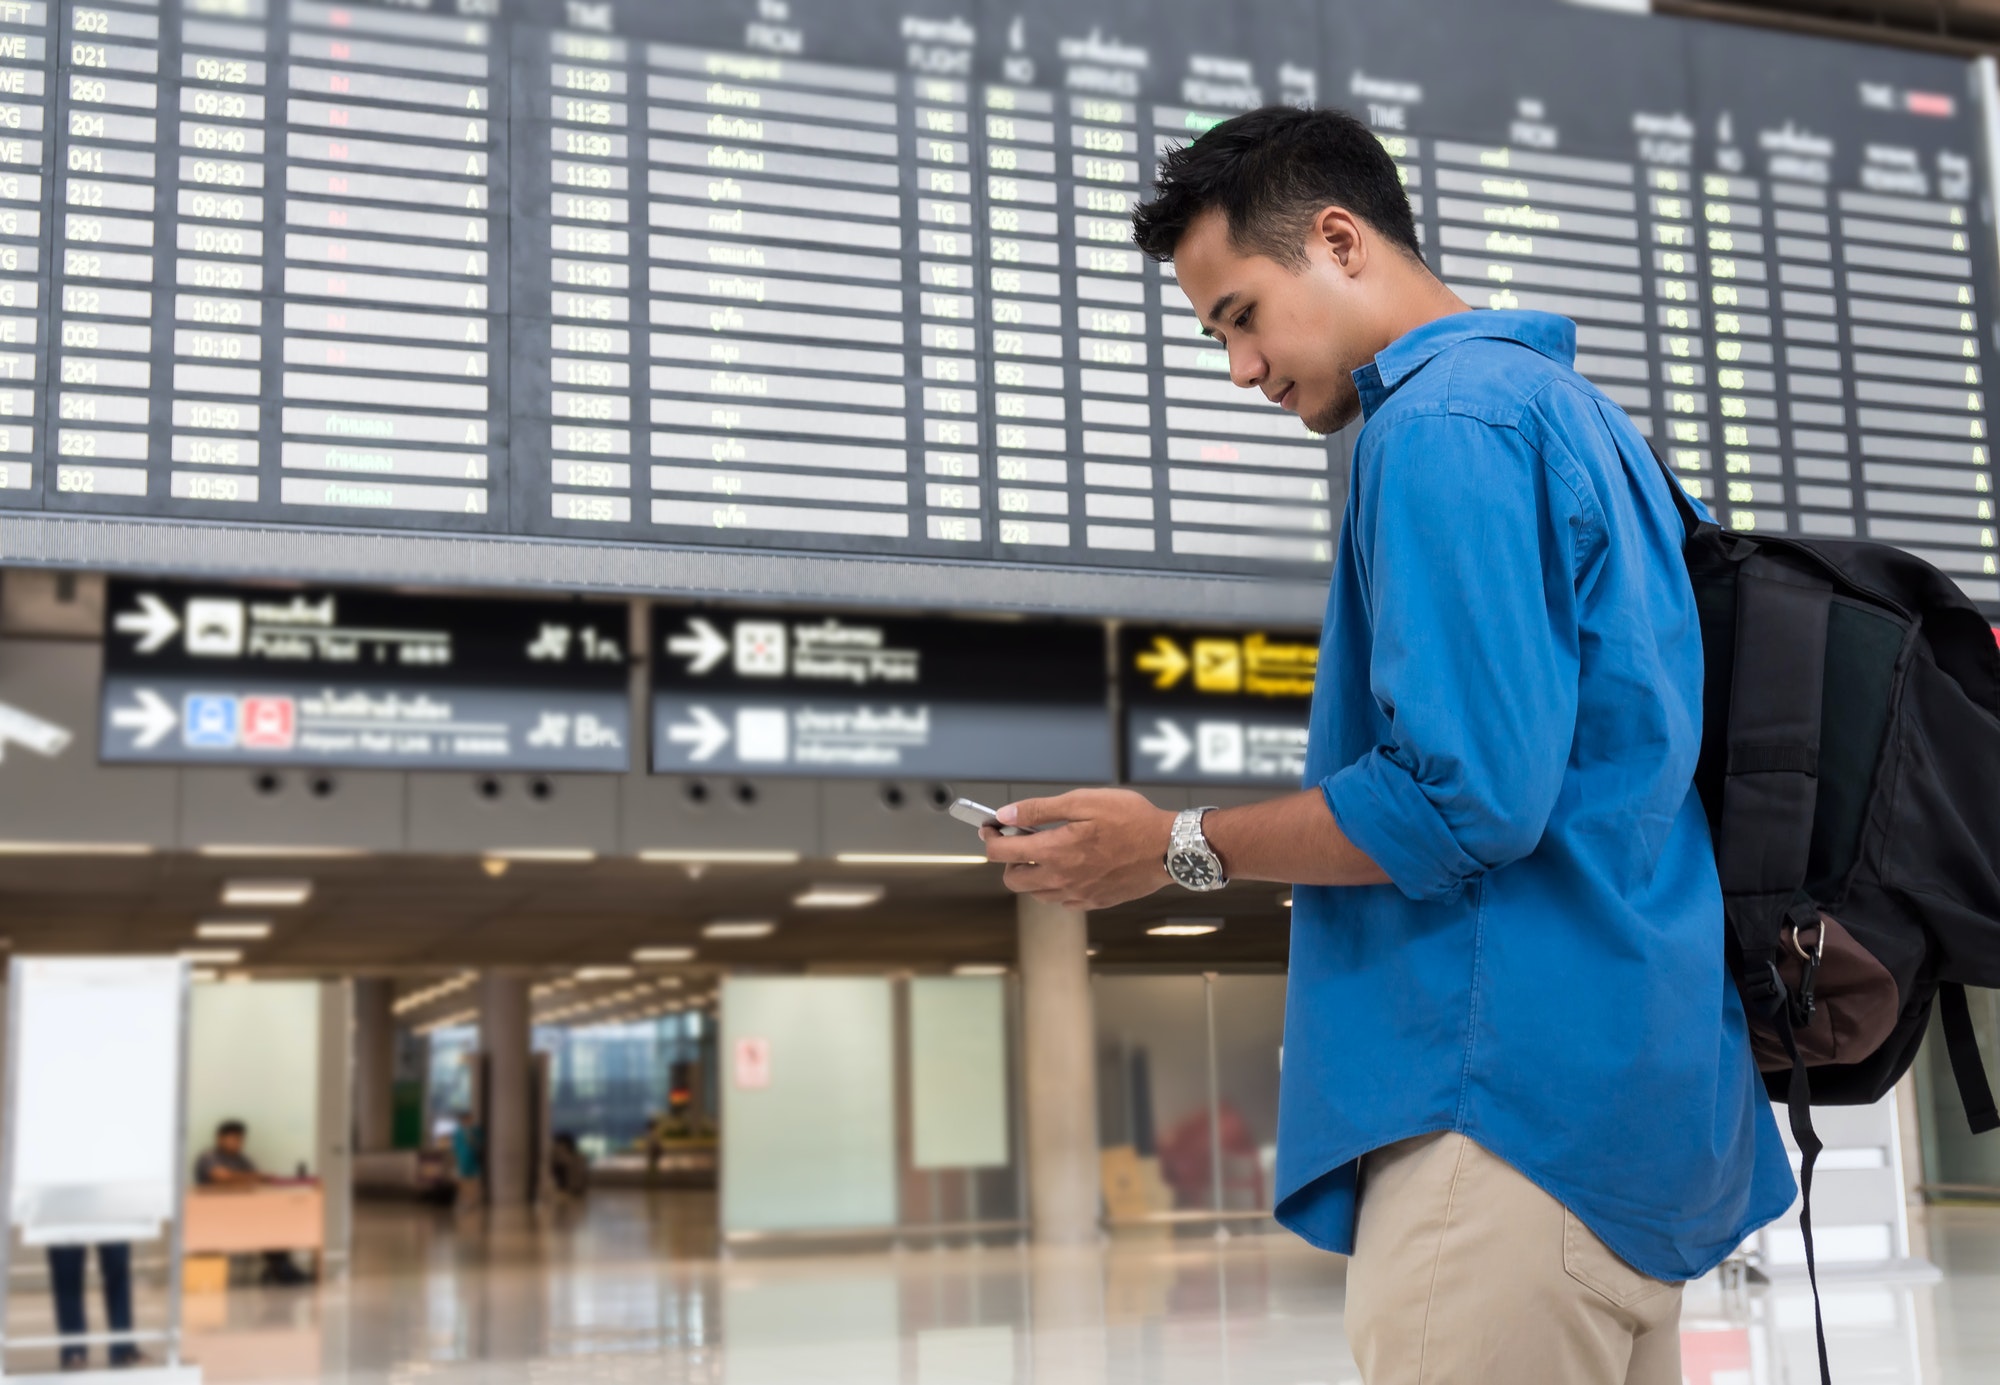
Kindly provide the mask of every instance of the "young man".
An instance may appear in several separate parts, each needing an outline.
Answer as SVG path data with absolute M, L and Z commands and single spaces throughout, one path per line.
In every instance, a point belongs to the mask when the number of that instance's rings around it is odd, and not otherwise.
M 246 1153 L 247 1127 L 241 1120 L 228 1119 L 217 1125 L 213 1146 L 198 1156 L 194 1169 L 194 1182 L 199 1188 L 252 1188 L 270 1181 Z M 263 1253 L 263 1282 L 289 1285 L 306 1283 L 310 1277 L 297 1268 L 288 1251 L 270 1250 Z
M 1011 888 L 1077 908 L 1110 907 L 1172 884 L 1202 891 L 1234 878 L 1294 884 L 1278 1163 L 1278 1218 L 1312 1243 L 1351 1255 L 1346 1328 L 1366 1385 L 1679 1385 L 1680 1282 L 1703 1273 L 1791 1202 L 1794 1182 L 1752 1062 L 1742 1008 L 1723 967 L 1721 899 L 1705 818 L 1691 786 L 1701 727 L 1702 646 L 1668 483 L 1632 423 L 1574 370 L 1574 325 L 1540 312 L 1474 312 L 1427 271 L 1395 165 L 1364 126 L 1338 112 L 1266 108 L 1231 119 L 1165 160 L 1154 199 L 1135 214 L 1136 242 L 1174 269 L 1206 332 L 1227 350 L 1232 377 L 1326 434 L 1363 417 L 1324 627 L 1304 792 L 1245 807 L 1172 814 L 1125 790 L 1091 789 L 1001 809 L 1003 822 L 1068 825 L 986 843 Z

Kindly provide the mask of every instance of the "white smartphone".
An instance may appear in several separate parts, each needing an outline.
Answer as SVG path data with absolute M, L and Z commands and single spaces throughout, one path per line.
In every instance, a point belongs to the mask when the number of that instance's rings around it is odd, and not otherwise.
M 993 826 L 1004 836 L 1013 836 L 1027 834 L 1037 829 L 1000 824 L 994 810 L 967 798 L 960 797 L 947 810 L 951 816 L 975 828 Z

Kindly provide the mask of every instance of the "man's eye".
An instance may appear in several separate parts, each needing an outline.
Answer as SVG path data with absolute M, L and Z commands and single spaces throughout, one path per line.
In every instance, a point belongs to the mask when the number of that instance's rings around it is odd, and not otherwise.
M 1245 311 L 1238 315 L 1232 324 L 1236 328 L 1241 329 L 1245 327 L 1250 317 L 1250 310 L 1246 309 Z

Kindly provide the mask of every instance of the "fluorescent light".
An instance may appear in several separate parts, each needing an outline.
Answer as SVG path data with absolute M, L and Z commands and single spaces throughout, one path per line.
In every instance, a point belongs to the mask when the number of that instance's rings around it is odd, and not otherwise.
M 232 966 L 241 962 L 243 954 L 241 949 L 225 948 L 192 948 L 182 950 L 179 955 L 192 964 L 208 966 Z
M 705 925 L 702 930 L 703 937 L 713 939 L 754 939 L 766 937 L 775 931 L 776 923 L 769 920 L 735 919 L 718 919 Z
M 852 865 L 968 865 L 987 864 L 988 858 L 982 854 L 842 852 L 835 856 L 836 863 Z
M 960 976 L 998 976 L 1007 974 L 1009 969 L 1005 964 L 991 963 L 964 963 L 953 967 L 953 974 Z
M 505 847 L 488 849 L 483 854 L 487 860 L 494 861 L 540 863 L 587 863 L 596 860 L 597 851 L 586 848 L 537 847 Z
M 199 939 L 215 941 L 255 941 L 267 939 L 272 931 L 272 924 L 266 921 L 238 921 L 216 920 L 199 922 L 196 927 L 196 935 Z
M 885 887 L 878 885 L 839 885 L 819 884 L 794 897 L 793 905 L 800 908 L 855 908 L 866 907 L 880 901 L 886 893 Z
M 113 856 L 142 856 L 152 854 L 155 849 L 152 845 L 143 843 L 38 841 L 9 840 L 0 842 L 0 855 Z
M 297 907 L 307 902 L 313 892 L 313 883 L 308 880 L 260 879 L 226 880 L 221 901 L 227 907 Z
M 266 859 L 326 859 L 360 857 L 372 854 L 369 848 L 319 845 L 276 845 L 224 843 L 205 844 L 197 848 L 198 855 L 214 858 Z
M 648 849 L 637 853 L 641 862 L 662 864 L 726 865 L 731 864 L 770 864 L 779 865 L 796 864 L 801 858 L 801 852 L 790 850 L 741 849 Z
M 190 980 L 195 983 L 213 983 L 219 980 L 219 974 L 214 968 L 195 967 L 190 970 Z
M 580 966 L 573 974 L 577 981 L 597 981 L 630 979 L 635 973 L 631 966 L 618 965 Z
M 653 946 L 635 949 L 632 954 L 633 961 L 639 963 L 674 963 L 692 960 L 696 954 L 696 948 L 689 946 Z M 626 975 L 632 975 L 631 967 L 623 968 Z
M 1221 920 L 1199 919 L 1167 920 L 1146 930 L 1149 935 L 1160 937 L 1189 937 L 1210 935 L 1218 931 L 1222 925 Z

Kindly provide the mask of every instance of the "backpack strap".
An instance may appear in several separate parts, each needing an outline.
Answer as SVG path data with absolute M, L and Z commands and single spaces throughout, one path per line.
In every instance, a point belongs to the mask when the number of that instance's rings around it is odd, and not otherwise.
M 1648 438 L 1647 445 L 1660 469 L 1666 478 L 1675 509 L 1682 523 L 1684 531 L 1684 541 L 1692 540 L 1704 522 L 1695 510 L 1687 493 L 1679 479 L 1665 461 L 1656 446 Z
M 1979 1051 L 1964 985 L 1948 982 L 1939 987 L 1939 1009 L 1948 1055 L 1972 1132 L 1978 1134 L 2000 1128 L 2000 1118 Z

